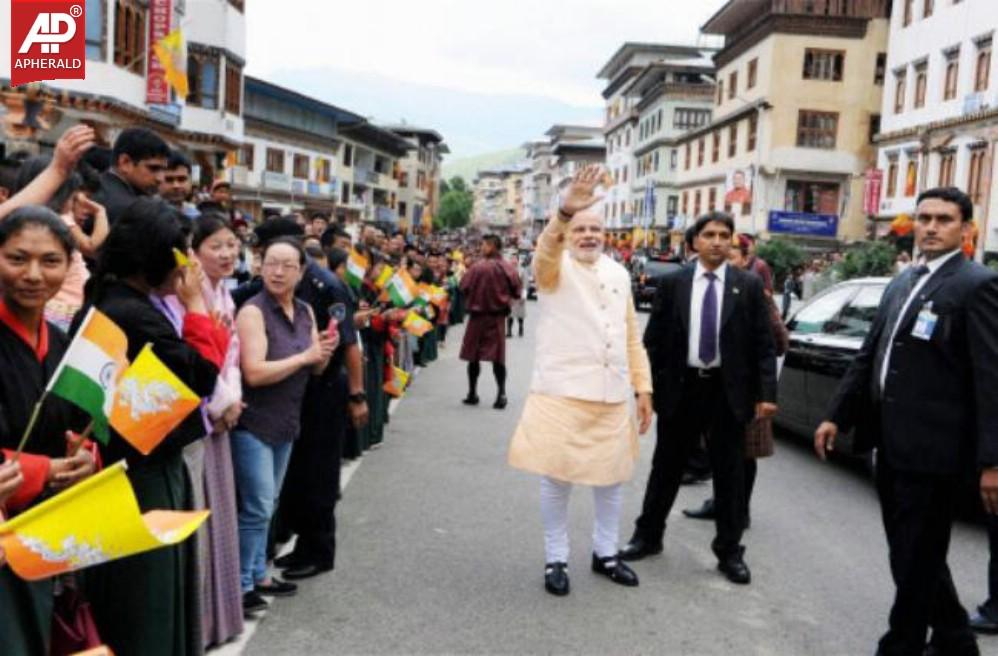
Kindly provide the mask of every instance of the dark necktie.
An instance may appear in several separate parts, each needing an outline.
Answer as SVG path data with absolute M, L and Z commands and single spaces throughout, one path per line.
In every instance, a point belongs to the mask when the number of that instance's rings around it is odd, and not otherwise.
M 713 272 L 708 272 L 704 274 L 707 279 L 707 288 L 704 293 L 701 311 L 701 319 L 699 349 L 699 358 L 704 365 L 708 366 L 715 360 L 717 353 L 717 327 L 718 305 L 716 288 L 714 283 L 717 277 Z
M 884 327 L 879 337 L 876 351 L 874 384 L 879 396 L 884 360 L 893 334 L 901 317 L 900 314 L 912 292 L 922 277 L 929 273 L 929 269 L 925 264 L 911 268 L 898 283 L 898 288 L 891 298 Z

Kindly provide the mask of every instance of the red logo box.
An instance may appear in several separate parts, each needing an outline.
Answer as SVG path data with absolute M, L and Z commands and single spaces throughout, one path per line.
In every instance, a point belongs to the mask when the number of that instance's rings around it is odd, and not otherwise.
M 38 81 L 68 79 L 85 79 L 86 51 L 86 21 L 84 0 L 64 2 L 29 0 L 11 0 L 11 85 L 15 86 Z

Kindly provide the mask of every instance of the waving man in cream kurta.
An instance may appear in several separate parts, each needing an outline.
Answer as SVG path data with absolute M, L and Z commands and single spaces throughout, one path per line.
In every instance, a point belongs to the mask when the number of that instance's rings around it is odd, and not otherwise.
M 650 367 L 637 324 L 627 270 L 603 254 L 604 232 L 602 213 L 592 208 L 598 201 L 593 192 L 605 175 L 600 166 L 590 166 L 578 172 L 560 200 L 558 212 L 541 235 L 534 260 L 540 308 L 533 379 L 524 412 L 511 444 L 508 460 L 512 466 L 541 475 L 541 504 L 546 551 L 545 588 L 558 597 L 568 594 L 568 500 L 573 483 L 593 486 L 595 503 L 592 570 L 624 586 L 638 586 L 637 574 L 616 557 L 623 482 L 630 479 L 638 453 L 637 430 L 628 400 L 636 392 L 640 433 L 648 431 L 652 416 Z

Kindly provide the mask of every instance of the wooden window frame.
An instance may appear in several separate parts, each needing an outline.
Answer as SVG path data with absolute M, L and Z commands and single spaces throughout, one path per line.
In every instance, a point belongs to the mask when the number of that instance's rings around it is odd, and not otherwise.
M 803 65 L 802 78 L 806 80 L 817 81 L 840 82 L 844 79 L 846 52 L 842 50 L 837 50 L 814 48 L 806 48 Z
M 254 166 L 255 146 L 251 143 L 245 143 L 239 148 L 237 162 L 241 165 L 246 167 L 248 171 L 254 171 Z
M 737 98 L 738 78 L 738 71 L 734 69 L 729 75 L 728 81 L 729 85 L 728 92 L 728 99 L 731 100 Z
M 113 60 L 115 65 L 137 75 L 144 76 L 146 67 L 146 30 L 148 15 L 148 9 L 134 0 L 115 0 L 115 39 Z
M 899 170 L 899 158 L 896 156 L 888 158 L 887 183 L 886 194 L 888 198 L 895 198 L 897 194 L 897 186 Z
M 186 101 L 188 105 L 211 110 L 217 110 L 220 106 L 219 88 L 222 82 L 221 58 L 216 54 L 204 51 L 191 49 L 188 54 L 188 65 L 189 93 Z M 203 75 L 202 70 L 207 63 L 213 64 L 215 68 L 215 86 L 213 95 L 204 93 Z M 209 103 L 207 99 L 214 101 Z
M 265 153 L 265 171 L 273 173 L 283 174 L 285 171 L 285 160 L 286 154 L 284 150 L 267 146 Z
M 923 62 L 915 67 L 914 71 L 915 81 L 915 87 L 914 108 L 919 109 L 925 106 L 927 91 L 927 63 Z
M 944 82 L 943 101 L 956 100 L 959 86 L 959 51 L 955 51 L 946 54 L 944 65 Z
M 758 114 L 753 114 L 748 119 L 747 152 L 754 152 L 757 146 L 758 120 Z
M 839 123 L 839 113 L 803 109 L 798 112 L 797 136 L 796 147 L 829 150 L 837 149 L 837 135 Z M 832 127 L 808 125 L 810 123 L 822 122 L 826 120 L 834 121 Z
M 989 88 L 990 84 L 991 63 L 992 55 L 992 40 L 988 39 L 978 44 L 975 69 L 975 84 L 974 88 L 975 92 L 984 92 Z
M 735 157 L 737 153 L 738 123 L 733 123 L 729 128 L 728 153 L 728 157 L 731 158 Z
M 711 162 L 716 164 L 719 160 L 720 154 L 720 143 L 721 139 L 720 132 L 716 129 L 712 134 L 712 145 Z
M 292 160 L 292 175 L 294 178 L 307 180 L 310 179 L 309 172 L 310 174 L 310 159 L 308 155 L 298 153 L 294 153 Z
M 987 151 L 986 147 L 976 145 L 970 149 L 970 162 L 968 174 L 967 193 L 974 205 L 979 206 L 983 204 L 984 196 L 986 191 L 984 183 L 986 169 Z
M 758 58 L 754 58 L 748 62 L 747 69 L 746 89 L 751 90 L 756 86 L 757 80 Z
M 940 162 L 939 169 L 938 186 L 943 187 L 950 187 L 954 185 L 955 175 L 955 170 L 956 152 L 952 150 L 940 152 Z
M 705 161 L 706 139 L 705 137 L 700 137 L 698 141 L 697 158 L 697 166 L 698 168 L 703 166 Z
M 242 85 L 243 78 L 242 73 L 242 68 L 230 60 L 226 60 L 225 67 L 225 111 L 232 114 L 241 115 Z

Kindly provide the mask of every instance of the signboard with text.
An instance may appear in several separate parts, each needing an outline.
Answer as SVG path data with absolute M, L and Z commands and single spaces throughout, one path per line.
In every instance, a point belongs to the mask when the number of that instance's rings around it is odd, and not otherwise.
M 149 0 L 149 35 L 147 47 L 147 80 L 146 103 L 152 105 L 165 105 L 170 103 L 170 88 L 166 77 L 165 70 L 154 50 L 154 46 L 170 32 L 172 16 L 172 0 Z
M 768 222 L 768 232 L 776 234 L 785 234 L 801 236 L 824 237 L 836 238 L 839 219 L 838 215 L 798 212 L 770 211 Z

